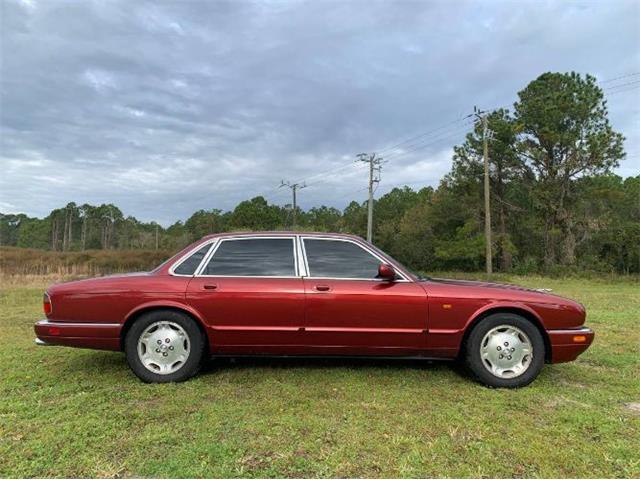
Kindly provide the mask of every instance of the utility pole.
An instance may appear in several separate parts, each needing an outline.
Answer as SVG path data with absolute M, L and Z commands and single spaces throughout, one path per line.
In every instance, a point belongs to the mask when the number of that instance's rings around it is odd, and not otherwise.
M 293 200 L 292 207 L 292 224 L 294 228 L 296 224 L 297 197 L 297 191 L 307 187 L 306 183 L 298 184 L 300 183 L 291 183 L 287 181 L 282 180 L 279 188 L 286 187 L 290 188 L 292 191 Z
M 483 142 L 484 177 L 484 199 L 485 221 L 485 243 L 486 271 L 487 277 L 492 276 L 492 255 L 491 232 L 490 192 L 489 169 L 488 140 L 493 138 L 493 132 L 488 129 L 488 119 L 487 112 L 481 111 L 474 107 L 474 112 L 477 118 L 482 122 Z
M 369 184 L 368 189 L 369 193 L 368 204 L 367 233 L 367 241 L 372 243 L 373 215 L 373 202 L 374 184 L 379 183 L 380 181 L 382 158 L 375 153 L 370 154 L 364 153 L 357 154 L 358 160 L 369 164 Z

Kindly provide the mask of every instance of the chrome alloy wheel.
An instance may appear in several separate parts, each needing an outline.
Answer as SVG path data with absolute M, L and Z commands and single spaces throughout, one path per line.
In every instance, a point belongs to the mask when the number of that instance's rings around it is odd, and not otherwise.
M 162 375 L 167 375 L 175 372 L 181 368 L 186 362 L 190 353 L 190 343 L 189 336 L 183 328 L 176 323 L 168 321 L 159 321 L 150 325 L 143 331 L 138 340 L 137 347 L 138 355 L 141 362 L 148 370 L 154 373 Z
M 531 341 L 527 335 L 520 329 L 511 325 L 500 325 L 489 330 L 482 340 L 480 347 L 480 351 L 482 362 L 486 369 L 496 377 L 505 379 L 517 377 L 523 374 L 530 366 L 533 356 L 533 346 Z

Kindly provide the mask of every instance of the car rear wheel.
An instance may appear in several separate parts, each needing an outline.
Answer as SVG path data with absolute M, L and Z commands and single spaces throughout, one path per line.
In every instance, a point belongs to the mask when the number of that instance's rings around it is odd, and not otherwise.
M 516 314 L 504 313 L 498 313 L 489 316 L 480 321 L 472 330 L 465 345 L 465 360 L 468 367 L 478 380 L 488 386 L 494 387 L 511 388 L 521 387 L 530 383 L 537 377 L 543 366 L 545 355 L 545 347 L 543 338 L 536 326 L 526 319 Z
M 177 382 L 186 380 L 196 374 L 201 366 L 206 342 L 200 330 L 194 320 L 188 316 L 179 312 L 167 310 L 157 310 L 145 314 L 138 318 L 127 333 L 125 340 L 125 351 L 128 363 L 132 370 L 141 380 L 151 383 Z

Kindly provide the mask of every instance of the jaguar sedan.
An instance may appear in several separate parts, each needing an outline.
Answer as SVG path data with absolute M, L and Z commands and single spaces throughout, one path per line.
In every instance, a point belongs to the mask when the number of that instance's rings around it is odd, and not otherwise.
M 463 361 L 476 379 L 491 387 L 521 387 L 536 379 L 544 364 L 572 361 L 590 346 L 595 333 L 585 326 L 585 307 L 574 301 L 540 291 L 492 283 L 426 278 L 421 278 L 372 245 L 355 236 L 336 234 L 275 232 L 210 235 L 193 244 L 152 271 L 69 282 L 52 286 L 44 293 L 44 311 L 47 318 L 34 324 L 37 345 L 57 345 L 123 351 L 133 372 L 144 382 L 172 382 L 185 380 L 196 374 L 204 360 L 213 356 L 264 355 L 404 357 Z

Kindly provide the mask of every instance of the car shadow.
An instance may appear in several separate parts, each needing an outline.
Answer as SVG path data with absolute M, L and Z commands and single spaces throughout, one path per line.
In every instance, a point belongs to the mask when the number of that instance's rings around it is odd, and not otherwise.
M 96 371 L 102 374 L 114 374 L 124 369 L 129 369 L 124 353 L 118 352 L 86 350 L 79 355 L 75 355 L 66 363 L 65 370 L 76 372 L 81 372 Z
M 289 369 L 293 370 L 304 369 L 324 370 L 337 368 L 350 369 L 418 370 L 441 371 L 451 371 L 461 376 L 467 376 L 462 365 L 458 362 L 454 361 L 406 358 L 348 357 L 314 357 L 260 356 L 241 356 L 239 357 L 215 357 L 205 362 L 200 373 L 206 375 L 222 371 L 256 369 Z
M 360 370 L 364 371 L 372 369 L 393 371 L 424 370 L 434 373 L 453 373 L 461 377 L 468 378 L 464 366 L 455 361 L 419 359 L 409 358 L 341 357 L 311 357 L 242 356 L 238 357 L 215 357 L 204 361 L 198 376 L 211 376 L 224 372 L 251 370 L 324 370 L 339 369 Z M 85 351 L 80 355 L 75 355 L 64 362 L 64 370 L 69 374 L 84 374 L 96 372 L 102 375 L 119 376 L 130 371 L 124 354 L 120 352 Z

